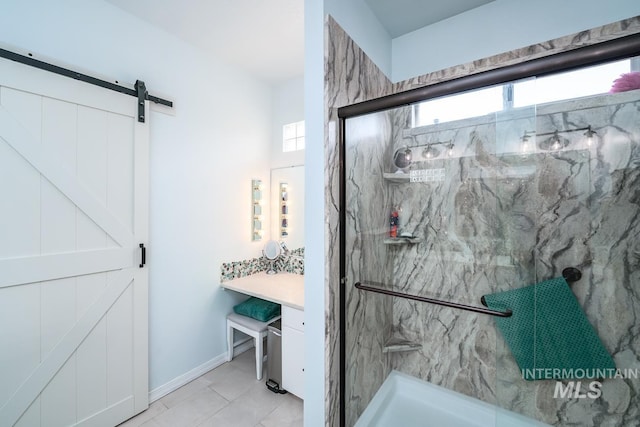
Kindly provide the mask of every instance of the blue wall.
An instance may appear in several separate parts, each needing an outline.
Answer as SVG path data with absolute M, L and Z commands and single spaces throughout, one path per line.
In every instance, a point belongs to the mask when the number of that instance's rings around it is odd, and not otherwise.
M 324 234 L 324 109 L 324 19 L 325 15 L 323 1 L 305 0 L 304 10 L 305 18 L 305 47 L 304 102 L 305 126 L 305 225 L 304 229 L 305 243 L 305 356 L 304 425 L 308 427 L 324 427 L 325 413 L 325 322 L 324 259 L 325 255 Z
M 614 22 L 627 18 L 640 15 L 640 0 L 565 0 L 561 1 L 551 0 L 524 1 L 512 0 L 497 0 L 483 6 L 396 38 L 392 42 L 392 71 L 391 80 L 395 82 L 512 50 Z
M 392 40 L 388 33 L 368 6 L 364 0 L 324 0 L 325 13 L 331 15 L 339 25 L 347 31 L 351 37 L 358 45 L 376 64 L 387 76 L 392 76 L 392 63 L 391 59 L 392 45 Z

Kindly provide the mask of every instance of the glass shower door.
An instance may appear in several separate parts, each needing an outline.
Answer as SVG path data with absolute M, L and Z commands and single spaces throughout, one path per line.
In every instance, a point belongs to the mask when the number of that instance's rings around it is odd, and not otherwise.
M 345 149 L 346 210 L 348 219 L 345 230 L 345 260 L 347 273 L 345 319 L 346 324 L 345 351 L 346 426 L 353 426 L 390 372 L 390 362 L 384 352 L 385 343 L 391 333 L 392 321 L 392 300 L 381 295 L 362 293 L 352 285 L 363 279 L 387 284 L 392 275 L 391 259 L 387 256 L 384 242 L 388 234 L 388 216 L 381 213 L 390 204 L 390 191 L 384 179 L 383 167 L 391 149 L 387 143 L 392 137 L 391 117 L 388 112 L 381 112 L 348 120 L 346 128 Z
M 485 110 L 502 108 L 502 86 L 440 99 L 420 105 L 406 106 L 348 119 L 345 125 L 345 184 L 346 338 L 345 389 L 346 425 L 351 426 L 364 419 L 379 399 L 379 394 L 398 389 L 398 384 L 426 385 L 425 391 L 412 395 L 417 401 L 397 402 L 401 412 L 390 415 L 398 425 L 421 425 L 420 405 L 430 404 L 430 418 L 438 419 L 440 409 L 428 395 L 436 391 L 447 397 L 453 390 L 457 399 L 473 398 L 474 402 L 496 403 L 495 327 L 491 315 L 509 315 L 506 311 L 493 311 L 481 305 L 481 297 L 495 290 L 512 269 L 501 254 L 504 243 L 503 205 L 499 197 L 499 176 L 502 160 L 496 154 L 496 115 Z M 465 109 L 469 104 L 484 106 L 482 112 Z M 457 417 L 476 417 L 458 412 Z
M 524 325 L 514 316 L 511 332 L 498 325 L 497 396 L 498 405 L 551 425 L 610 426 L 634 426 L 640 424 L 637 395 L 640 390 L 637 331 L 640 326 L 636 314 L 639 308 L 640 261 L 640 205 L 638 194 L 640 179 L 640 90 L 621 93 L 609 93 L 543 103 L 535 106 L 535 126 L 518 123 L 520 137 L 529 129 L 529 151 L 530 175 L 524 182 L 504 181 L 500 188 L 503 200 L 509 204 L 513 221 L 505 230 L 505 245 L 520 267 L 519 284 L 513 283 L 514 292 L 535 284 L 531 300 L 533 311 L 528 325 Z M 532 356 L 528 359 L 518 354 L 524 346 Z M 498 140 L 514 140 L 506 130 Z M 498 417 L 498 426 L 510 426 L 510 422 Z M 528 338 L 516 343 L 511 333 Z M 551 304 L 558 304 L 558 309 L 551 313 L 546 310 Z M 537 92 L 544 92 L 544 87 L 537 81 Z M 616 73 L 607 77 L 610 82 L 617 77 Z M 550 287 L 549 279 L 560 280 Z

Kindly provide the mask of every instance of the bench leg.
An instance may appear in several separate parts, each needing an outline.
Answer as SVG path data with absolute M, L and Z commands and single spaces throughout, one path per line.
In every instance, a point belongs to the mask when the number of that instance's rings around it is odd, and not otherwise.
M 233 359 L 234 345 L 234 330 L 228 323 L 227 325 L 227 337 L 228 345 L 227 360 L 228 362 L 232 360 Z
M 263 356 L 263 337 L 259 334 L 255 339 L 256 359 L 256 371 L 257 379 L 260 380 L 262 379 Z

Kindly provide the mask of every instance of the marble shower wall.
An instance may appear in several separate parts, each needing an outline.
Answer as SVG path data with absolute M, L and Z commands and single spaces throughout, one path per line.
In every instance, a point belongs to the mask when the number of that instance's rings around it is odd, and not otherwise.
M 620 369 L 640 368 L 638 335 L 640 308 L 640 242 L 640 91 L 556 103 L 507 113 L 408 130 L 411 111 L 405 107 L 381 115 L 390 116 L 394 138 L 387 147 L 374 146 L 388 141 L 386 127 L 378 125 L 380 137 L 346 139 L 348 149 L 347 216 L 350 268 L 348 277 L 364 277 L 384 283 L 394 290 L 480 306 L 481 295 L 514 288 L 559 276 L 566 266 L 580 267 L 584 278 L 571 287 Z M 389 307 L 369 315 L 362 313 L 364 297 L 351 296 L 347 309 L 349 320 L 358 315 L 364 328 L 350 331 L 347 323 L 347 336 L 359 337 L 347 351 L 348 380 L 348 426 L 354 423 L 379 384 L 378 373 L 388 372 L 389 367 L 554 425 L 634 425 L 640 422 L 639 380 L 606 379 L 600 399 L 553 399 L 554 381 L 525 382 L 491 317 L 395 298 L 392 306 L 393 330 L 387 327 Z M 454 153 L 429 160 L 420 157 L 421 149 L 414 149 L 411 170 L 443 170 L 445 176 L 424 182 L 381 180 L 381 172 L 395 172 L 390 160 L 395 149 L 446 140 L 455 143 Z M 539 137 L 524 153 L 519 137 L 528 129 L 541 134 L 590 126 L 597 131 L 596 141 L 589 147 L 582 131 L 565 134 L 568 146 L 554 153 L 537 148 L 550 136 Z M 423 240 L 417 244 L 383 245 L 389 206 L 401 206 L 401 229 Z M 390 336 L 422 345 L 422 350 L 384 354 L 382 362 L 374 355 Z M 362 345 L 362 335 L 376 336 L 375 345 Z M 374 118 L 366 117 L 353 119 L 356 126 Z M 374 334 L 376 323 L 386 335 Z
M 386 95 L 390 92 L 391 83 L 376 66 L 329 15 L 325 27 L 325 208 L 325 243 L 326 253 L 325 290 L 326 295 L 325 320 L 325 366 L 326 371 L 325 394 L 325 425 L 330 426 L 339 426 L 340 372 L 340 321 L 339 312 L 340 304 L 339 295 L 340 287 L 339 216 L 340 184 L 339 127 L 337 108 Z M 355 328 L 371 327 L 367 323 L 373 317 L 379 318 L 378 310 L 386 311 L 383 299 L 369 298 L 361 302 L 365 305 L 350 317 Z M 371 360 L 366 354 L 352 355 L 355 359 L 363 362 L 358 369 L 350 371 L 351 379 L 360 378 L 364 381 L 367 375 L 365 363 Z M 376 334 L 358 343 L 376 349 L 381 338 L 377 336 L 380 332 L 368 330 Z M 368 253 L 365 250 L 367 262 L 375 262 L 376 252 Z M 358 262 L 349 266 L 355 271 L 359 267 Z M 354 397 L 353 400 L 360 400 L 359 406 L 364 404 L 362 397 Z M 378 368 L 385 369 L 378 363 L 374 363 Z M 361 136 L 367 135 L 354 129 Z M 355 311 L 355 305 L 351 303 L 351 309 Z M 382 377 L 383 371 L 375 377 Z M 390 327 L 391 318 L 387 319 Z M 358 345 L 352 342 L 349 346 Z M 349 283 L 347 289 L 354 284 Z
M 571 35 L 392 84 L 387 79 L 332 18 L 328 16 L 325 28 L 325 174 L 326 262 L 325 287 L 326 296 L 325 319 L 326 330 L 325 353 L 326 378 L 325 389 L 326 415 L 325 422 L 326 426 L 339 426 L 339 287 L 339 187 L 338 126 L 336 111 L 339 107 L 395 93 L 546 56 L 578 47 L 590 45 L 640 32 L 640 16 Z M 453 379 L 444 372 L 430 371 L 417 374 L 430 380 L 434 379 L 461 391 L 482 387 L 480 394 L 489 401 L 506 401 L 500 406 L 510 406 L 520 412 L 559 404 L 538 388 L 531 403 L 525 390 L 510 388 L 508 362 L 503 355 L 509 352 L 500 346 L 490 319 L 458 315 L 448 310 L 432 309 L 430 313 L 418 313 L 415 307 L 406 308 L 394 307 L 396 332 L 412 337 L 423 336 L 420 329 L 429 329 L 440 340 L 422 348 L 428 356 L 453 358 L 460 353 L 471 354 L 476 370 L 461 366 L 469 375 L 459 373 Z M 585 265 L 580 266 L 590 277 L 590 286 L 582 288 L 576 292 L 591 319 L 611 304 L 624 321 L 617 325 L 605 325 L 618 332 L 622 325 L 627 326 L 635 311 L 629 311 L 629 301 L 623 299 L 627 294 L 609 289 L 612 294 L 595 298 L 591 296 L 592 288 L 603 283 L 619 283 L 623 279 L 637 284 L 637 257 L 622 255 L 635 253 L 615 242 L 613 234 L 603 231 L 591 237 L 593 259 L 606 260 L 612 268 L 597 267 L 595 262 L 588 273 Z M 555 268 L 550 264 L 538 271 L 535 259 L 550 257 L 541 246 L 534 255 L 510 243 L 526 242 L 533 248 L 536 236 L 529 229 L 528 219 L 522 215 L 513 215 L 503 223 L 510 223 L 511 240 L 477 243 L 488 254 L 493 247 L 511 255 L 507 259 L 500 256 L 480 261 L 496 265 L 488 277 L 484 277 L 476 263 L 470 264 L 462 274 L 464 286 L 470 292 L 461 301 L 477 304 L 476 295 L 497 283 L 505 284 L 507 279 L 515 277 L 510 285 L 534 282 L 534 274 L 527 268 L 516 271 L 506 263 L 516 260 L 536 264 L 536 274 L 545 275 Z M 628 174 L 618 172 L 599 182 L 590 180 L 589 185 L 597 189 L 590 192 L 589 209 L 594 211 L 590 219 L 597 222 L 598 215 L 607 218 L 612 215 L 623 218 L 631 196 L 610 195 L 606 192 L 598 192 L 603 188 L 613 188 L 629 178 Z M 452 227 L 471 234 L 469 219 L 476 213 L 446 222 L 448 211 L 436 211 L 429 216 L 429 221 L 441 223 L 440 234 Z M 445 333 L 453 328 L 455 334 L 473 336 L 475 340 L 465 340 L 461 348 L 448 355 L 437 347 L 447 340 Z M 481 140 L 470 145 L 470 149 L 481 149 L 478 154 L 456 166 L 461 170 L 471 171 L 473 164 L 484 165 L 487 159 L 482 150 L 492 140 Z M 467 206 L 472 206 L 473 198 L 480 190 L 468 183 L 456 204 L 463 214 Z M 528 212 L 535 206 L 532 200 L 518 199 L 515 190 L 508 190 L 503 183 L 500 189 L 514 199 L 513 206 L 521 212 Z M 504 159 L 507 171 L 516 187 L 517 174 L 526 172 L 527 167 Z M 587 402 L 565 402 L 564 408 L 568 414 L 580 413 Z M 405 319 L 415 316 L 407 314 L 414 309 L 424 320 L 423 326 L 412 327 Z M 611 401 L 608 410 L 619 414 L 608 418 L 623 417 L 617 412 L 626 407 L 626 400 Z M 636 359 L 630 350 L 617 353 L 616 362 L 620 359 L 630 364 Z M 450 251 L 442 250 L 443 254 L 458 257 L 457 249 L 465 246 L 453 240 Z M 508 133 L 511 125 L 503 125 L 498 120 L 493 131 L 498 135 L 502 132 Z M 416 356 L 406 353 L 394 355 L 394 366 L 403 365 L 402 359 Z M 593 204 L 599 201 L 600 196 L 612 207 L 606 213 Z M 453 296 L 457 284 L 450 280 L 449 291 L 438 292 L 441 297 Z M 633 392 L 627 400 L 637 402 L 637 385 L 630 385 Z M 428 246 L 436 231 L 430 229 L 425 233 L 428 240 L 421 245 Z M 516 119 L 534 125 L 533 114 Z M 394 122 L 404 119 L 391 116 L 392 132 L 400 132 Z M 412 251 L 418 248 L 385 248 L 390 253 L 397 251 Z M 484 230 L 498 233 L 497 228 L 489 223 L 482 226 Z M 559 252 L 551 255 L 554 262 L 561 262 L 563 254 Z M 604 158 L 600 168 L 608 168 L 611 161 Z M 630 333 L 633 337 L 637 336 L 638 328 L 635 324 Z M 631 219 L 616 223 L 617 227 L 626 226 Z M 480 171 L 491 170 L 490 166 L 481 166 Z M 558 411 L 544 410 L 553 417 Z M 463 264 L 466 258 L 456 258 L 456 262 Z M 364 401 L 360 398 L 358 409 L 364 407 Z M 366 321 L 349 314 L 354 321 Z M 506 138 L 496 137 L 496 145 Z M 590 170 L 599 163 L 589 162 Z M 420 216 L 415 215 L 415 222 L 420 224 Z M 498 374 L 505 378 L 490 380 Z M 567 168 L 570 162 L 559 163 Z M 385 370 L 387 362 L 380 362 Z M 436 321 L 428 322 L 429 316 Z M 399 315 L 404 309 L 405 317 Z M 552 233 L 551 225 L 547 230 Z M 496 356 L 498 361 L 496 374 Z
M 391 246 L 389 252 L 394 264 L 390 287 L 401 292 L 479 306 L 481 296 L 492 291 L 494 285 L 505 280 L 508 270 L 501 266 L 505 261 L 498 250 L 503 244 L 503 218 L 498 179 L 500 162 L 496 157 L 497 129 L 494 121 L 486 118 L 437 125 L 410 131 L 411 109 L 402 108 L 395 111 L 398 138 L 394 142 L 395 148 L 448 141 L 454 144 L 453 156 L 449 157 L 443 145 L 433 146 L 440 151 L 439 157 L 427 161 L 422 155 L 423 147 L 413 150 L 412 170 L 435 171 L 427 182 L 390 182 L 392 203 L 400 207 L 401 229 L 422 240 L 415 244 Z M 496 333 L 491 317 L 397 298 L 393 298 L 394 337 L 421 345 L 421 350 L 389 353 L 392 368 L 491 403 L 495 403 Z M 388 173 L 396 169 L 387 161 Z
M 390 360 L 383 355 L 383 348 L 392 334 L 392 300 L 386 296 L 359 291 L 352 286 L 356 281 L 369 282 L 388 282 L 393 268 L 393 259 L 389 257 L 383 241 L 388 235 L 388 215 L 378 215 L 381 206 L 390 206 L 390 192 L 383 179 L 384 161 L 392 155 L 391 117 L 387 111 L 348 120 L 346 124 L 346 144 L 345 165 L 347 186 L 346 199 L 347 222 L 346 235 L 346 275 L 347 279 L 346 296 L 346 351 L 348 362 L 346 366 L 346 405 L 354 410 L 346 412 L 346 425 L 353 425 L 357 420 L 356 414 L 361 413 L 390 372 Z
M 544 106 L 538 109 L 536 128 L 539 133 L 586 126 L 590 123 L 599 134 L 590 147 L 581 132 L 566 134 L 571 144 L 558 155 L 536 153 L 533 180 L 514 186 L 507 194 L 512 209 L 532 219 L 532 231 L 511 226 L 508 230 L 506 251 L 516 263 L 522 262 L 522 268 L 534 272 L 536 281 L 559 276 L 562 268 L 571 265 L 581 269 L 584 277 L 571 288 L 619 369 L 640 369 L 639 353 L 640 275 L 638 268 L 640 261 L 640 199 L 638 192 L 640 181 L 640 90 Z M 555 425 L 620 426 L 640 424 L 640 379 L 612 379 L 603 381 L 602 397 L 596 399 L 553 399 L 554 381 L 527 382 L 520 379 L 518 370 L 500 338 L 497 347 L 497 404 Z M 533 240 L 533 232 L 536 238 L 532 258 L 517 246 L 527 233 Z M 524 194 L 533 194 L 526 202 Z

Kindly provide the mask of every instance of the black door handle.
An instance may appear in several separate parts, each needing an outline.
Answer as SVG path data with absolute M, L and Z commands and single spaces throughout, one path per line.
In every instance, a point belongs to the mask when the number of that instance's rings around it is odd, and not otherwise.
M 139 265 L 140 268 L 143 268 L 146 263 L 146 249 L 143 243 L 140 243 L 139 246 L 141 250 L 141 262 Z

